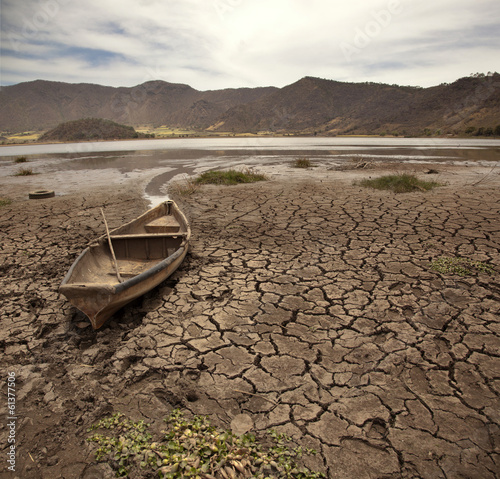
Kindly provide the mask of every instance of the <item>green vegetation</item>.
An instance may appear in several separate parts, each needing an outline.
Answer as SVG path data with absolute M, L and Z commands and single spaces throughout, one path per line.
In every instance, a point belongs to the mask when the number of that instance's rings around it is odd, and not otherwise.
M 33 175 L 35 174 L 31 168 L 20 168 L 14 176 L 28 176 Z
M 137 127 L 136 130 L 139 134 L 144 134 L 146 138 L 159 138 L 178 137 L 180 138 L 185 137 L 200 136 L 200 131 L 192 129 L 186 129 L 164 126 L 155 126 L 150 127 L 146 126 L 141 127 Z
M 296 168 L 309 168 L 313 166 L 312 161 L 306 158 L 301 158 L 294 161 L 293 165 Z
M 460 276 L 468 276 L 480 272 L 492 275 L 495 271 L 488 265 L 480 261 L 473 261 L 466 258 L 456 257 L 441 257 L 431 262 L 431 268 L 435 271 L 445 274 L 456 274 Z
M 127 476 L 133 468 L 147 469 L 146 474 L 151 472 L 161 479 L 189 478 L 202 479 L 224 479 L 241 477 L 264 478 L 285 478 L 308 479 L 326 477 L 323 473 L 312 471 L 295 463 L 304 454 L 315 454 L 315 451 L 298 447 L 290 448 L 290 437 L 273 431 L 269 432 L 272 445 L 267 448 L 261 445 L 252 434 L 237 436 L 229 431 L 223 431 L 212 426 L 207 417 L 195 416 L 188 420 L 180 410 L 176 409 L 165 420 L 169 430 L 161 432 L 165 435 L 160 440 L 153 440 L 153 436 L 148 432 L 148 425 L 142 421 L 134 422 L 119 413 L 100 421 L 89 429 L 89 432 L 98 429 L 106 429 L 114 431 L 111 436 L 96 433 L 87 440 L 99 444 L 95 454 L 98 461 L 108 460 L 119 478 Z
M 16 158 L 15 163 L 23 163 L 27 162 L 27 160 L 26 156 L 20 156 Z
M 267 180 L 267 176 L 256 173 L 249 169 L 243 171 L 231 170 L 222 171 L 218 170 L 214 171 L 207 171 L 196 178 L 195 182 L 199 184 L 234 185 L 244 183 L 250 183 Z
M 0 198 L 0 207 L 6 206 L 10 204 L 11 202 L 11 200 L 7 198 L 1 197 Z
M 441 185 L 439 183 L 432 181 L 426 181 L 420 180 L 413 175 L 407 174 L 395 174 L 393 175 L 388 175 L 373 179 L 368 179 L 362 180 L 359 184 L 362 186 L 382 190 L 389 190 L 398 193 L 412 192 L 417 190 L 426 191 Z
M 475 126 L 471 126 L 469 127 L 465 130 L 465 134 L 475 136 L 484 136 L 488 137 L 495 136 L 500 136 L 500 125 L 497 125 L 495 128 L 491 127 L 482 127 L 476 128 Z

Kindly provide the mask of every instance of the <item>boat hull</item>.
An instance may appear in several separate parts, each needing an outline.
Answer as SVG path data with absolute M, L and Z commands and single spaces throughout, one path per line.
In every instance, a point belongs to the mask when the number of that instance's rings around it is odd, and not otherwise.
M 60 286 L 60 292 L 76 307 L 88 317 L 94 329 L 100 329 L 111 316 L 127 304 L 148 292 L 163 282 L 177 270 L 187 254 L 187 247 L 177 250 L 175 257 L 168 257 L 171 261 L 154 271 L 149 271 L 130 280 L 114 285 L 101 284 L 77 285 L 65 284 Z
M 88 317 L 94 329 L 100 329 L 108 319 L 122 307 L 156 287 L 176 271 L 184 259 L 188 251 L 190 232 L 189 226 L 184 216 L 176 208 L 175 212 L 179 225 L 178 231 L 164 233 L 165 227 L 161 226 L 161 233 L 148 233 L 148 228 L 144 226 L 144 218 L 155 225 L 166 224 L 161 215 L 151 213 L 154 209 L 137 219 L 141 226 L 134 229 L 134 221 L 111 232 L 112 241 L 117 252 L 116 266 L 130 269 L 129 278 L 119 282 L 113 271 L 110 247 L 102 238 L 84 250 L 73 264 L 60 286 L 60 291 L 71 303 Z M 172 204 L 168 210 L 172 214 Z

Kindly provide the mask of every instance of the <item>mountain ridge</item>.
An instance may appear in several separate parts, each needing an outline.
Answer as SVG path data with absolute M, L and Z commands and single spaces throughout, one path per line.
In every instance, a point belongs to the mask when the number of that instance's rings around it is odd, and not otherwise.
M 220 90 L 202 92 L 184 84 L 166 82 L 159 80 L 151 81 L 132 87 L 112 87 L 86 83 L 73 84 L 43 80 L 35 80 L 1 88 L 0 94 L 0 130 L 5 131 L 40 130 L 54 128 L 61 123 L 86 118 L 103 118 L 131 126 L 151 124 L 168 124 L 179 127 L 192 126 L 196 129 L 202 129 L 210 126 L 217 116 L 232 106 L 253 100 L 260 95 L 266 94 L 275 87 L 267 87 Z M 193 111 L 199 101 L 205 101 L 207 106 L 202 109 L 203 103 L 198 105 L 198 112 Z
M 495 72 L 487 75 L 478 74 L 458 79 L 452 83 L 425 88 L 368 82 L 361 83 L 337 81 L 306 76 L 285 87 L 229 88 L 221 90 L 199 91 L 186 84 L 154 80 L 132 87 L 112 87 L 89 83 L 70 83 L 39 80 L 3 87 L 0 91 L 0 131 L 47 130 L 63 122 L 85 118 L 103 118 L 134 127 L 143 125 L 181 128 L 218 133 L 291 133 L 332 135 L 341 134 L 388 134 L 417 135 L 433 133 L 456 134 L 481 127 L 495 127 L 500 124 L 500 75 Z

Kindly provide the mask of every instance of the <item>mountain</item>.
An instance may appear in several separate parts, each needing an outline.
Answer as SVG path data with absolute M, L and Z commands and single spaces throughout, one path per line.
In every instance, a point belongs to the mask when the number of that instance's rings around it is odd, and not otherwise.
M 253 101 L 277 89 L 275 88 L 245 88 L 200 92 L 187 85 L 170 83 L 161 81 L 152 81 L 133 87 L 109 87 L 91 84 L 72 84 L 39 80 L 3 87 L 0 92 L 0 131 L 20 131 L 45 130 L 54 127 L 63 122 L 85 118 L 104 118 L 131 126 L 148 125 L 166 125 L 176 127 L 186 127 L 202 130 L 213 124 L 220 115 L 232 107 Z
M 187 128 L 201 131 L 242 133 L 247 132 L 261 132 L 325 134 L 397 134 L 416 135 L 440 133 L 462 133 L 481 128 L 487 131 L 500 125 L 500 74 L 478 74 L 457 80 L 453 83 L 427 88 L 370 83 L 352 83 L 306 77 L 286 87 L 245 88 L 205 91 L 199 91 L 187 85 L 156 81 L 150 81 L 132 88 L 124 87 L 116 88 L 90 84 L 71 84 L 39 80 L 3 87 L 0 92 L 0 131 L 25 131 L 50 129 L 62 122 L 84 118 L 104 118 L 135 127 L 145 125 Z
M 500 124 L 500 74 L 463 78 L 451 84 L 444 84 L 426 89 L 414 87 L 369 83 L 348 83 L 307 77 L 248 104 L 235 106 L 224 113 L 210 129 L 216 131 L 242 132 L 247 131 L 265 131 L 342 134 L 377 134 L 397 132 L 401 134 L 421 134 L 426 130 L 434 132 L 441 129 L 445 133 L 462 132 L 470 125 L 493 127 Z

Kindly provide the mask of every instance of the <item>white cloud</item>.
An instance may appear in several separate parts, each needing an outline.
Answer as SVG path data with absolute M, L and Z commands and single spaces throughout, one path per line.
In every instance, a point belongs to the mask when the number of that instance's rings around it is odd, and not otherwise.
M 190 85 L 201 90 L 245 86 L 287 85 L 307 75 L 347 81 L 371 81 L 428 86 L 455 79 L 476 71 L 500 70 L 497 58 L 500 45 L 500 5 L 497 0 L 418 2 L 407 0 L 338 1 L 326 0 L 92 0 L 81 2 L 65 0 L 3 0 L 2 5 L 2 85 L 40 78 L 72 82 L 87 81 L 109 85 L 135 85 L 154 78 Z

